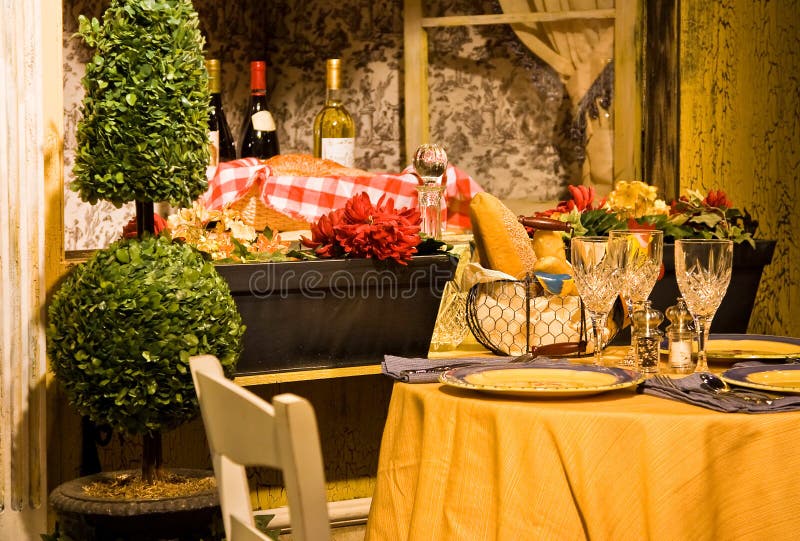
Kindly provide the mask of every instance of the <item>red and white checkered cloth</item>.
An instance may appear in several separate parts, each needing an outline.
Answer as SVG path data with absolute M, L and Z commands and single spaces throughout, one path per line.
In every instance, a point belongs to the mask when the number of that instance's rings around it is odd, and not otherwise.
M 218 209 L 235 202 L 249 192 L 255 182 L 260 188 L 260 199 L 266 206 L 295 219 L 301 219 L 313 223 L 321 216 L 335 209 L 342 208 L 353 195 L 366 191 L 373 203 L 385 194 L 394 199 L 396 208 L 416 207 L 418 178 L 413 174 L 413 167 L 408 167 L 399 175 L 383 174 L 355 177 L 307 177 L 274 175 L 269 167 L 254 157 L 221 163 L 218 167 L 208 169 L 209 189 L 199 198 L 206 208 Z M 467 173 L 449 164 L 445 174 L 446 180 L 447 228 L 470 231 L 469 204 L 473 196 L 483 190 Z

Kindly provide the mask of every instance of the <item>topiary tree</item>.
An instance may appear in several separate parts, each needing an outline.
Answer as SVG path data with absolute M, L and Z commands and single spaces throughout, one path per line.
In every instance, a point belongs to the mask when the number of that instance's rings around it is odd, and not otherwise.
M 239 354 L 243 326 L 224 279 L 192 249 L 145 235 L 153 232 L 153 201 L 165 201 L 185 207 L 207 189 L 205 173 L 209 158 L 207 122 L 210 100 L 198 16 L 190 0 L 112 0 L 101 21 L 79 17 L 79 35 L 95 50 L 82 81 L 86 92 L 77 131 L 78 144 L 72 186 L 86 202 L 109 201 L 118 206 L 135 200 L 139 240 L 123 241 L 97 253 L 89 262 L 75 269 L 56 294 L 49 309 L 48 349 L 56 375 L 76 409 L 97 423 L 106 423 L 123 432 L 143 435 L 142 478 L 150 483 L 159 476 L 161 464 L 161 429 L 172 428 L 198 412 L 187 361 L 193 353 L 213 353 L 221 359 L 230 376 Z
M 161 430 L 175 427 L 197 415 L 198 407 L 188 363 L 191 355 L 209 353 L 219 357 L 227 376 L 232 377 L 241 350 L 244 327 L 226 282 L 200 253 L 186 245 L 171 243 L 166 237 L 123 240 L 95 253 L 90 260 L 74 269 L 55 294 L 48 308 L 47 348 L 55 375 L 61 383 L 71 404 L 97 424 L 106 424 L 126 434 L 143 436 L 142 478 L 146 483 L 161 478 Z
M 95 18 L 79 17 L 79 34 L 95 52 L 82 81 L 86 93 L 82 103 L 82 117 L 77 128 L 78 145 L 71 188 L 79 192 L 81 198 L 93 204 L 100 200 L 108 200 L 118 207 L 127 202 L 137 201 L 138 220 L 151 218 L 153 201 L 168 201 L 176 205 L 187 205 L 205 191 L 207 184 L 205 173 L 209 159 L 207 122 L 210 98 L 203 54 L 204 39 L 200 33 L 198 16 L 190 0 L 113 0 L 104 14 L 102 24 Z

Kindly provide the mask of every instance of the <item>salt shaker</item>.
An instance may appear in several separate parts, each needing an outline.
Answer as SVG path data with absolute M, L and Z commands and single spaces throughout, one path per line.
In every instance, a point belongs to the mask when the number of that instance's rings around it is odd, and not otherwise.
M 665 317 L 660 311 L 652 308 L 649 300 L 640 303 L 636 303 L 632 316 L 633 329 L 632 334 L 637 366 L 642 373 L 658 373 L 661 337 L 663 333 L 657 328 Z
M 422 219 L 421 232 L 430 237 L 440 240 L 442 235 L 442 200 L 445 187 L 442 183 L 442 177 L 446 170 L 447 164 L 447 156 L 443 148 L 436 144 L 423 144 L 417 150 L 414 157 L 413 165 L 422 182 L 417 188 L 418 194 L 418 205 Z
M 670 323 L 665 330 L 669 343 L 668 347 L 669 351 L 668 364 L 671 371 L 678 373 L 687 373 L 693 370 L 692 352 L 695 334 L 692 316 L 683 298 L 678 296 L 676 304 L 666 309 L 665 314 Z

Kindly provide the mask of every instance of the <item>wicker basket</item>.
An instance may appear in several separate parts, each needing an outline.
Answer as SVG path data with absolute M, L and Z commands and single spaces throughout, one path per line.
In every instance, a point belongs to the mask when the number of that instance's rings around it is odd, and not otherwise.
M 238 200 L 231 205 L 231 208 L 239 212 L 242 219 L 245 223 L 254 227 L 256 231 L 262 231 L 265 227 L 269 227 L 272 231 L 289 231 L 310 229 L 310 223 L 301 219 L 296 219 L 288 215 L 278 211 L 265 205 L 260 197 L 260 187 L 258 183 L 254 183 L 248 192 Z

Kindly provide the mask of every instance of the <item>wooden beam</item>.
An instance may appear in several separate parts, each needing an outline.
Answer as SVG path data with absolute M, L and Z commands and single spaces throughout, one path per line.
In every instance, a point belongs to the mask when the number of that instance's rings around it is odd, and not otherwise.
M 425 28 L 455 26 L 470 26 L 521 23 L 533 23 L 552 22 L 570 20 L 601 19 L 611 19 L 616 17 L 616 9 L 606 9 L 589 10 L 577 11 L 508 13 L 480 15 L 472 15 L 437 17 L 421 18 L 421 25 Z
M 641 52 L 643 50 L 642 33 L 637 25 L 644 7 L 641 0 L 618 0 L 617 7 L 618 16 L 615 20 L 614 49 L 614 103 L 613 107 L 614 121 L 614 163 L 613 172 L 614 180 L 649 180 L 643 178 L 642 163 L 642 75 Z
M 422 13 L 421 0 L 404 0 L 404 62 L 405 148 L 401 155 L 405 154 L 405 162 L 409 163 L 419 145 L 429 142 L 429 112 L 427 75 L 428 65 L 428 52 L 427 35 L 422 26 Z

